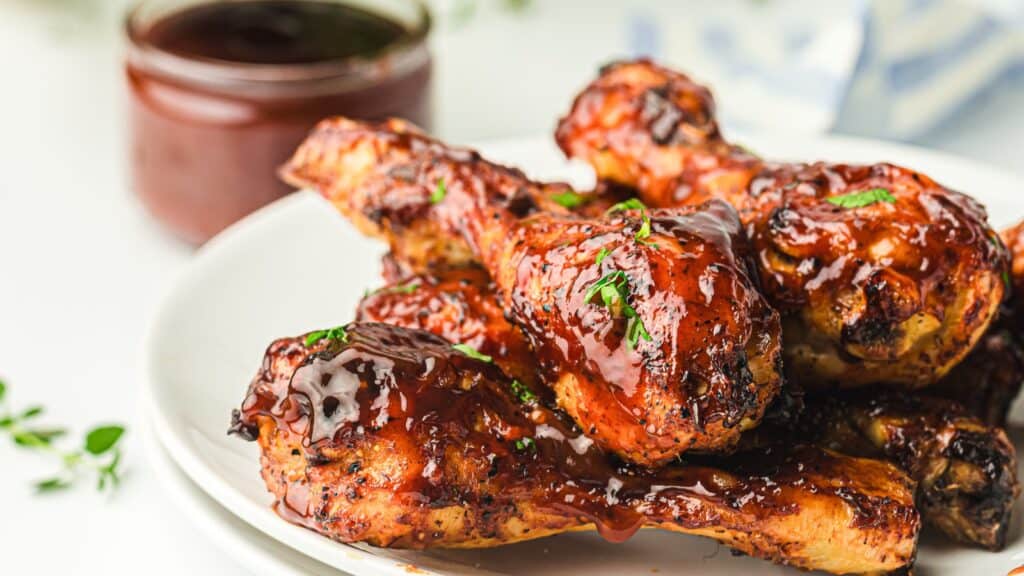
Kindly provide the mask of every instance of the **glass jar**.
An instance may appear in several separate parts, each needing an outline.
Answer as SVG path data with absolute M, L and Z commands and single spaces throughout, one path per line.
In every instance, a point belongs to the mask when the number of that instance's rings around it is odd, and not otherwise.
M 188 242 L 200 244 L 248 213 L 290 192 L 277 177 L 278 170 L 317 121 L 334 114 L 369 120 L 401 116 L 429 130 L 431 60 L 426 43 L 431 18 L 422 3 L 414 0 L 147 0 L 132 10 L 125 21 L 128 43 L 125 68 L 130 94 L 132 188 L 149 211 L 173 232 Z M 401 30 L 376 36 L 379 46 L 363 37 L 361 45 L 354 37 L 368 29 L 366 21 L 348 22 L 346 18 L 370 18 L 370 24 L 385 26 L 378 17 Z M 247 6 L 258 12 L 230 15 Z M 302 29 L 313 25 L 315 34 Z

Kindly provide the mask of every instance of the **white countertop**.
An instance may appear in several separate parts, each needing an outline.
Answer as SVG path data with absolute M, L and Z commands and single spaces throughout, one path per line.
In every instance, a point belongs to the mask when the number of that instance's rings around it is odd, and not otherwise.
M 163 234 L 140 208 L 126 187 L 118 41 L 102 30 L 69 37 L 5 6 L 0 12 L 0 53 L 5 55 L 0 113 L 0 378 L 6 379 L 13 405 L 45 404 L 47 422 L 80 432 L 96 422 L 128 422 L 125 482 L 114 496 L 98 495 L 87 483 L 69 492 L 43 497 L 33 495 L 31 482 L 54 471 L 50 462 L 0 441 L 0 500 L 5 519 L 0 524 L 1 571 L 8 574 L 52 573 L 155 574 L 243 574 L 242 568 L 215 547 L 169 501 L 145 463 L 145 455 L 132 431 L 136 426 L 140 339 L 157 302 L 189 259 L 192 250 Z M 481 31 L 458 31 L 437 40 L 439 132 L 453 141 L 548 132 L 572 91 L 612 54 L 595 36 L 555 39 L 560 26 L 538 27 L 539 40 L 520 50 L 510 50 L 498 32 L 488 42 Z M 924 143 L 1020 171 L 1024 165 L 1024 86 L 1009 84 L 930 136 Z M 565 49 L 557 65 L 535 65 L 545 43 Z M 509 39 L 523 33 L 515 22 L 502 29 Z M 517 90 L 530 96 L 510 99 L 507 92 Z M 519 101 L 514 111 L 501 107 Z

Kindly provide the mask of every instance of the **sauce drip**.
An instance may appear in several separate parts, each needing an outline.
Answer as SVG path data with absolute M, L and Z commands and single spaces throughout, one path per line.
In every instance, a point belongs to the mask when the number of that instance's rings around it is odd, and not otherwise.
M 168 16 L 154 25 L 148 35 L 148 41 L 158 48 L 182 57 L 218 60 L 252 64 L 307 64 L 375 54 L 405 37 L 408 33 L 402 25 L 379 15 L 340 3 L 311 0 L 247 0 L 239 2 L 222 2 L 191 7 Z

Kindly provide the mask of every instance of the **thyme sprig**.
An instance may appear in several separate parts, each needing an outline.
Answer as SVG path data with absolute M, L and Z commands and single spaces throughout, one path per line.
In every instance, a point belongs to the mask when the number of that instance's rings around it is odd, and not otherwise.
M 118 445 L 125 431 L 125 427 L 118 425 L 97 426 L 87 432 L 80 448 L 73 450 L 65 450 L 56 446 L 54 441 L 66 435 L 66 429 L 36 426 L 34 421 L 45 412 L 43 406 L 34 406 L 21 411 L 13 411 L 6 402 L 7 385 L 0 380 L 0 432 L 6 433 L 16 446 L 58 459 L 62 467 L 54 476 L 35 482 L 34 487 L 38 493 L 51 493 L 69 488 L 88 470 L 95 474 L 98 491 L 117 488 L 121 481 L 121 470 L 122 454 Z

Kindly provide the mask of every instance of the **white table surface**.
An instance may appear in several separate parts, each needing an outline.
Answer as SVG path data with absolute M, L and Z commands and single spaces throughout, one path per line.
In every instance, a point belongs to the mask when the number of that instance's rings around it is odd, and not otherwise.
M 124 130 L 118 42 L 111 34 L 96 32 L 96 38 L 66 38 L 35 21 L 0 11 L 0 52 L 5 58 L 0 84 L 0 356 L 0 377 L 9 383 L 9 399 L 17 406 L 41 403 L 49 409 L 45 421 L 80 432 L 96 422 L 112 421 L 128 423 L 125 482 L 114 496 L 99 496 L 88 483 L 64 494 L 34 497 L 30 482 L 53 472 L 53 463 L 0 442 L 0 511 L 0 574 L 244 574 L 243 568 L 205 539 L 162 492 L 131 429 L 136 426 L 140 339 L 157 302 L 189 259 L 192 250 L 162 233 L 135 202 L 126 185 L 122 135 Z M 502 46 L 500 33 L 488 45 L 480 32 L 454 34 L 438 40 L 439 132 L 453 140 L 547 132 L 570 92 L 608 55 L 595 45 L 592 57 L 577 49 L 561 65 L 583 70 L 565 81 L 556 68 L 529 72 L 528 86 L 557 85 L 549 100 L 530 101 L 509 120 L 493 119 L 500 88 L 471 92 L 461 89 Z M 930 144 L 1014 169 L 1024 167 L 1024 114 L 1020 114 L 1023 90 L 1011 86 L 980 103 L 973 111 L 929 137 Z M 505 51 L 503 65 L 515 68 L 515 54 Z M 521 71 L 531 53 L 519 54 Z

